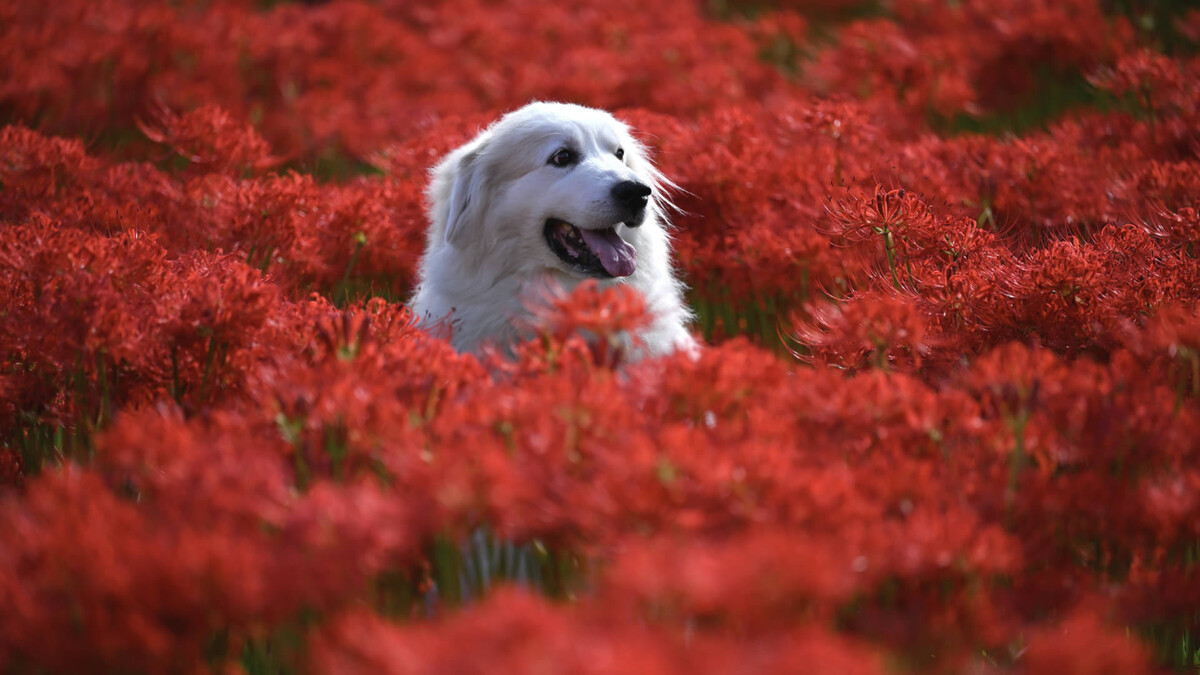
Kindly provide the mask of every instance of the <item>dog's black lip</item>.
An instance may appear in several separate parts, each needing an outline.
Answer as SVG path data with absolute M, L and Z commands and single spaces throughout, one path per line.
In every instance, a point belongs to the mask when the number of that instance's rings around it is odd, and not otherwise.
M 646 221 L 649 216 L 649 210 L 645 208 L 640 208 L 626 214 L 630 217 L 622 223 L 626 226 L 626 227 L 632 229 L 640 227 Z
M 606 279 L 613 277 L 603 266 L 600 260 L 585 242 L 583 255 L 577 260 L 572 258 L 557 238 L 553 236 L 553 229 L 560 224 L 573 228 L 578 231 L 578 227 L 564 220 L 553 218 L 548 218 L 545 223 L 543 233 L 545 239 L 551 251 L 562 261 L 567 265 L 591 277 Z

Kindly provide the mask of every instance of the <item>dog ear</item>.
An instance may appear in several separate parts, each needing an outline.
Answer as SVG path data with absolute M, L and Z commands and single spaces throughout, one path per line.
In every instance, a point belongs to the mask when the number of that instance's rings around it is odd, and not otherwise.
M 460 156 L 452 172 L 453 176 L 447 210 L 445 232 L 445 241 L 458 249 L 471 229 L 482 222 L 486 197 L 486 187 L 483 172 L 479 166 L 480 162 L 481 147 L 474 147 Z

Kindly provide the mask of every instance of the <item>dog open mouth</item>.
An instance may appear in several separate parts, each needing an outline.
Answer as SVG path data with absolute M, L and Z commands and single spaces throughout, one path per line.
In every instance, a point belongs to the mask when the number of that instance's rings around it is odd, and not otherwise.
M 551 250 L 565 263 L 589 275 L 602 278 L 613 277 L 625 277 L 634 273 L 636 266 L 636 249 L 618 235 L 613 227 L 593 230 L 580 228 L 558 219 L 548 219 L 545 226 L 544 235 Z

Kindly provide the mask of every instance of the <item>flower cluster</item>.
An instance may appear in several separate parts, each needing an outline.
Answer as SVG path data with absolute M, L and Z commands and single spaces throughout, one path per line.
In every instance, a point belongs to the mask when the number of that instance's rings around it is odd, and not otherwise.
M 1158 17 L 1169 32 L 1150 32 L 1096 0 L 668 2 L 356 2 L 0 0 L 0 607 L 0 669 L 9 672 L 482 672 L 1121 672 L 1195 666 L 1200 566 L 1200 60 L 1174 45 L 1200 38 L 1200 13 Z M 427 169 L 498 114 L 535 96 L 609 107 L 636 129 L 675 184 L 672 242 L 708 344 L 701 352 L 630 363 L 629 333 L 648 319 L 643 297 L 590 283 L 535 299 L 525 340 L 505 351 L 463 356 L 404 306 L 424 241 Z M 1078 97 L 1023 122 L 1052 89 Z

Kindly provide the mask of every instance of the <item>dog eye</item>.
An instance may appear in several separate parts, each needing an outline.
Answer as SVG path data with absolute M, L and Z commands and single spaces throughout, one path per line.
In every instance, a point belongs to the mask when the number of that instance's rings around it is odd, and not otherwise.
M 623 160 L 625 155 L 624 149 L 620 147 L 618 147 L 615 153 L 616 157 L 619 159 Z
M 556 167 L 566 167 L 575 162 L 575 153 L 571 150 L 567 148 L 562 148 L 549 158 L 549 164 L 550 164 Z

